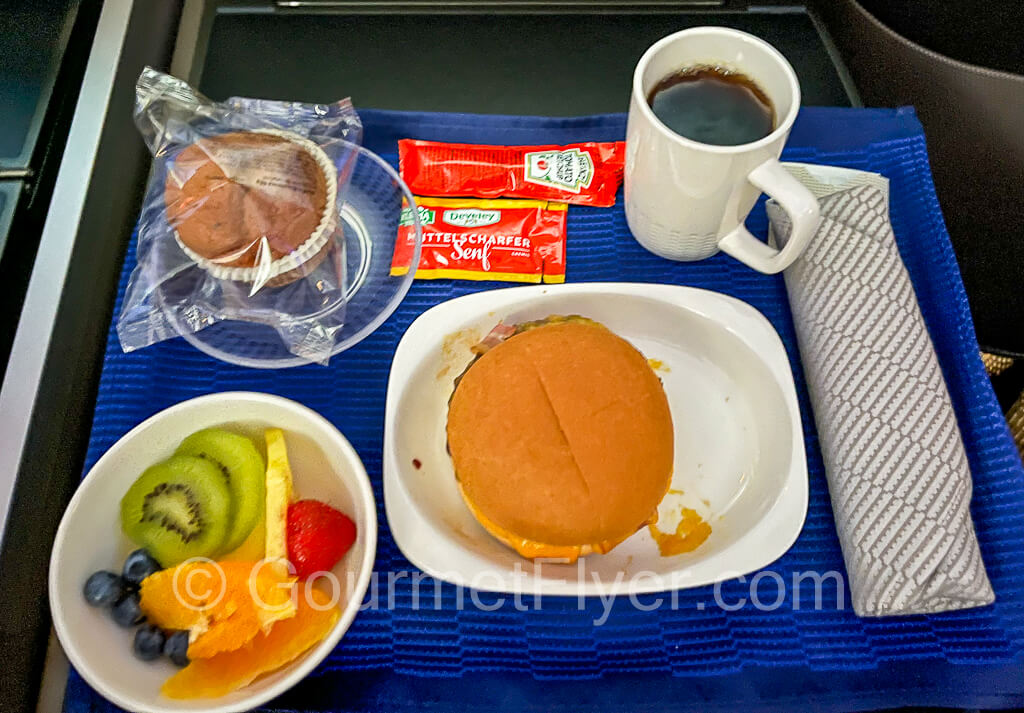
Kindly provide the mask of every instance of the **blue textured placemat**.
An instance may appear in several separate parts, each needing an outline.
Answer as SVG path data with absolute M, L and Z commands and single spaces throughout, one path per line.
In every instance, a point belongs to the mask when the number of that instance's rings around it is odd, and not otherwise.
M 592 625 L 605 612 L 602 601 L 545 597 L 540 610 L 519 611 L 511 600 L 491 611 L 456 607 L 455 587 L 441 586 L 441 608 L 434 608 L 432 585 L 419 585 L 427 604 L 414 609 L 410 578 L 398 579 L 393 606 L 361 611 L 340 646 L 309 680 L 287 697 L 289 708 L 458 708 L 470 705 L 445 679 L 454 677 L 493 692 L 481 709 L 522 709 L 527 690 L 539 680 L 587 680 L 585 695 L 563 705 L 571 710 L 602 706 L 601 687 L 653 685 L 645 709 L 657 707 L 656 680 L 675 691 L 677 678 L 700 677 L 708 683 L 685 688 L 708 700 L 715 681 L 738 682 L 720 695 L 746 701 L 773 698 L 757 681 L 805 682 L 810 699 L 845 707 L 844 697 L 867 707 L 923 702 L 969 705 L 1006 704 L 1024 696 L 1024 682 L 1002 672 L 1019 670 L 1024 637 L 1024 473 L 982 365 L 962 285 L 932 184 L 923 132 L 912 110 L 811 109 L 801 112 L 784 159 L 877 171 L 890 178 L 892 223 L 947 380 L 967 448 L 974 481 L 973 515 L 998 602 L 991 607 L 942 615 L 866 620 L 853 615 L 847 591 L 829 578 L 821 589 L 824 607 L 814 607 L 815 585 L 809 577 L 794 585 L 794 573 L 844 571 L 782 278 L 760 275 L 723 254 L 699 263 L 671 263 L 642 250 L 629 234 L 621 209 L 570 208 L 567 281 L 640 281 L 692 285 L 731 294 L 757 307 L 779 330 L 793 365 L 805 430 L 810 481 L 810 510 L 800 538 L 786 555 L 769 567 L 756 590 L 763 604 L 784 596 L 783 606 L 766 612 L 753 605 L 750 580 L 725 582 L 718 594 L 734 611 L 717 606 L 713 587 L 688 590 L 652 609 L 658 595 L 638 597 L 645 611 L 623 598 L 615 602 L 603 626 Z M 375 489 L 381 524 L 376 568 L 385 584 L 388 572 L 412 571 L 389 534 L 381 490 L 381 454 L 386 382 L 395 345 L 412 320 L 435 303 L 497 284 L 423 280 L 416 283 L 395 314 L 373 335 L 329 364 L 275 372 L 254 371 L 216 362 L 177 339 L 126 356 L 111 329 L 87 458 L 89 466 L 126 431 L 158 410 L 197 395 L 226 390 L 261 390 L 293 398 L 324 414 L 349 438 L 365 462 Z M 562 119 L 397 113 L 365 111 L 366 145 L 395 162 L 397 137 L 518 145 L 622 138 L 624 115 Z M 67 699 L 68 710 L 85 711 L 106 706 L 73 673 Z M 763 208 L 759 204 L 747 224 L 759 235 L 767 231 Z M 943 668 L 955 672 L 924 684 L 913 672 Z M 118 299 L 134 262 L 134 245 L 128 252 Z M 358 704 L 348 699 L 354 682 L 361 686 Z M 434 681 L 434 688 L 421 686 L 411 676 Z

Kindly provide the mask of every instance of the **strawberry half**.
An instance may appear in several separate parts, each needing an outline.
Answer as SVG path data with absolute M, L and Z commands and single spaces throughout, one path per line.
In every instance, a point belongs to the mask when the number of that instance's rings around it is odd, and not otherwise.
M 313 500 L 302 500 L 289 505 L 287 517 L 287 546 L 289 559 L 296 571 L 298 577 L 304 579 L 317 572 L 330 570 L 348 552 L 356 538 L 356 527 L 352 520 L 344 514 L 324 503 Z

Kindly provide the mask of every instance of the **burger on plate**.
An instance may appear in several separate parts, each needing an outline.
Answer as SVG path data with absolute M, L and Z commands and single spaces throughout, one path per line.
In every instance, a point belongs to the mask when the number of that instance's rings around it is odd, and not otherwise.
M 557 558 L 572 562 L 584 555 L 607 552 L 657 517 L 657 507 L 669 489 L 673 462 L 673 422 L 661 382 L 645 358 L 635 347 L 602 325 L 582 317 L 553 316 L 537 322 L 497 326 L 476 348 L 478 356 L 459 378 L 449 404 L 447 439 L 460 492 L 473 515 L 490 534 L 526 558 Z

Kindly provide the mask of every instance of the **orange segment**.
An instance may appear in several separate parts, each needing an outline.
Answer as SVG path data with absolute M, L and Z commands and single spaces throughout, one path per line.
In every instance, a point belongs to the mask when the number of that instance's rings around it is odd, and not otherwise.
M 294 580 L 280 577 L 277 569 L 263 562 L 191 562 L 158 572 L 144 580 L 140 592 L 140 604 L 149 621 L 164 629 L 189 629 L 191 641 L 188 651 L 190 659 L 205 658 L 240 648 L 279 619 L 294 616 L 295 608 L 291 600 L 291 590 Z
M 290 663 L 322 640 L 332 628 L 339 618 L 339 611 L 328 595 L 318 590 L 311 589 L 312 606 L 303 592 L 297 598 L 297 611 L 294 617 L 276 622 L 268 633 L 261 633 L 240 649 L 221 653 L 210 658 L 195 660 L 165 682 L 161 690 L 168 697 L 177 699 L 213 697 L 221 696 L 247 685 L 263 674 L 274 671 Z

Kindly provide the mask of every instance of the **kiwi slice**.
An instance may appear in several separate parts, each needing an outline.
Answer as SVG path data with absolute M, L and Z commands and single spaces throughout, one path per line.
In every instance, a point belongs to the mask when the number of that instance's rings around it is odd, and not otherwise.
M 177 449 L 176 454 L 202 458 L 215 465 L 222 473 L 231 496 L 232 506 L 227 535 L 221 549 L 222 553 L 230 552 L 242 544 L 262 517 L 265 506 L 265 488 L 266 470 L 263 458 L 250 439 L 240 435 L 220 429 L 211 428 L 194 433 L 185 439 Z
M 129 489 L 121 500 L 121 525 L 128 537 L 148 551 L 164 567 L 171 567 L 189 558 L 214 556 L 225 542 L 230 522 L 231 496 L 220 470 L 204 459 L 187 456 L 175 456 L 166 461 L 148 468 Z

